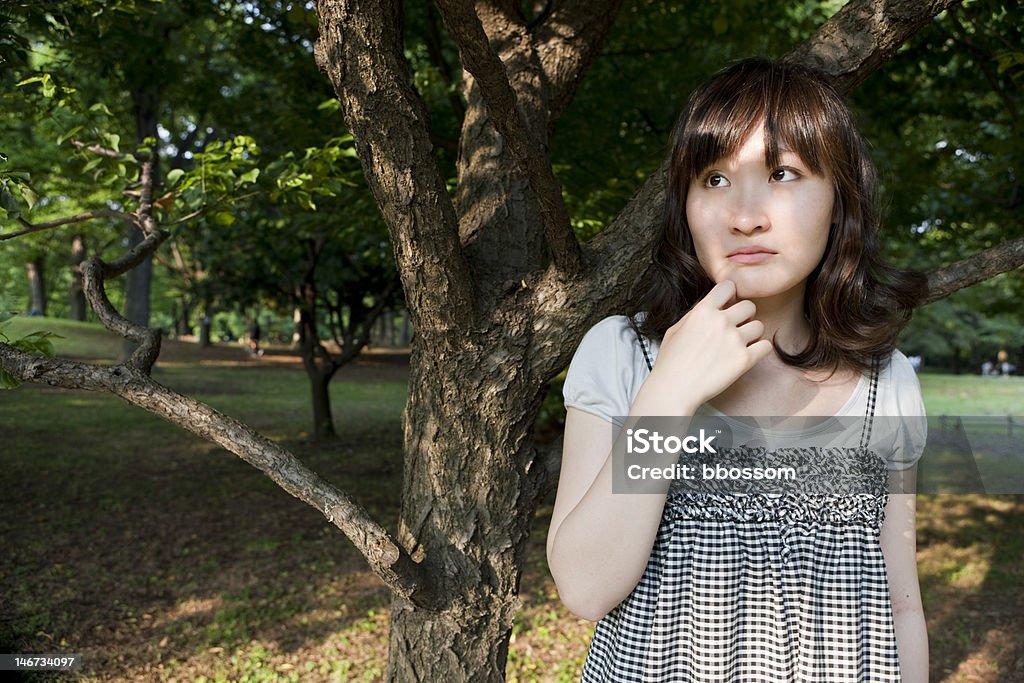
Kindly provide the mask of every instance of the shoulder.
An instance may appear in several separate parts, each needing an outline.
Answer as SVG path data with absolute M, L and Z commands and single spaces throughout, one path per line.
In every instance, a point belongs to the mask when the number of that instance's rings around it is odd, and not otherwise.
M 623 315 L 615 315 L 604 318 L 588 330 L 578 347 L 580 350 L 595 347 L 601 347 L 608 350 L 620 347 L 624 348 L 632 346 L 635 342 L 635 333 L 628 317 Z
M 610 420 L 627 414 L 644 362 L 635 332 L 627 316 L 618 315 L 605 318 L 596 324 L 584 335 L 570 363 L 563 388 L 565 406 L 578 408 Z
M 887 363 L 883 363 L 883 372 L 888 372 L 891 377 L 903 381 L 913 379 L 916 384 L 916 373 L 907 356 L 897 349 L 894 349 L 889 358 Z
M 883 452 L 889 470 L 904 470 L 917 462 L 923 452 L 927 438 L 927 422 L 926 413 L 917 375 L 907 357 L 898 350 L 894 350 L 886 364 L 881 368 L 878 381 L 877 404 L 873 443 Z
M 584 369 L 588 372 L 610 370 L 615 367 L 623 368 L 632 366 L 634 357 L 638 352 L 636 333 L 628 317 L 623 315 L 617 315 L 604 318 L 587 331 L 580 343 L 574 355 L 569 369 L 570 375 L 577 374 Z
M 892 352 L 887 362 L 883 363 L 879 371 L 878 386 L 880 398 L 887 395 L 901 399 L 901 403 L 905 404 L 907 400 L 920 402 L 920 386 L 917 374 L 909 360 L 902 352 L 897 349 Z M 907 414 L 906 410 L 901 410 L 898 414 Z

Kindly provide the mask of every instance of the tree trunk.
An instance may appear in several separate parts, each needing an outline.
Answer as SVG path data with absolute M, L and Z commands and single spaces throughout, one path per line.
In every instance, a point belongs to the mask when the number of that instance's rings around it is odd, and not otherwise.
M 149 326 L 151 286 L 153 267 L 152 254 L 141 263 L 126 274 L 124 317 L 132 322 L 145 327 Z M 139 145 L 149 138 L 156 139 L 158 135 L 158 117 L 159 95 L 158 85 L 149 84 L 143 88 L 132 92 L 132 101 L 134 109 L 136 125 L 136 140 Z M 159 185 L 160 180 L 158 151 L 155 147 L 151 149 L 154 161 L 149 177 L 150 187 L 141 189 L 151 195 Z M 144 238 L 139 229 L 131 225 L 128 229 L 128 249 L 134 248 Z M 122 353 L 125 358 L 135 350 L 136 345 L 126 340 L 122 346 Z M 140 203 L 140 211 L 151 211 L 152 207 L 143 207 Z
M 330 355 L 321 343 L 317 327 L 315 299 L 308 282 L 304 294 L 307 301 L 306 307 L 300 308 L 299 325 L 300 351 L 302 360 L 310 385 L 313 412 L 314 436 L 317 439 L 333 438 L 336 434 L 331 407 L 329 388 L 330 382 L 337 368 Z
M 192 311 L 187 301 L 183 297 L 176 306 L 177 310 L 175 317 L 175 323 L 176 333 L 178 337 L 188 336 L 192 334 L 192 327 L 191 323 Z
M 86 246 L 85 237 L 80 233 L 73 236 L 72 243 L 71 263 L 72 269 L 72 281 L 69 293 L 69 316 L 71 320 L 86 321 L 86 299 L 83 287 L 82 278 L 79 266 L 86 258 Z
M 304 363 L 310 383 L 313 410 L 314 426 L 314 435 L 316 439 L 326 439 L 336 437 L 336 432 L 333 420 L 329 391 L 330 382 L 334 372 L 327 373 L 318 368 L 315 363 Z
M 205 348 L 211 346 L 211 339 L 212 317 L 209 313 L 204 312 L 200 319 L 198 341 L 199 346 Z
M 516 368 L 528 368 L 528 345 L 517 346 L 516 354 L 494 354 L 501 330 L 479 339 L 426 343 L 420 338 L 414 346 L 409 396 L 405 416 L 405 451 L 399 541 L 431 576 L 437 577 L 450 600 L 446 608 L 437 612 L 418 609 L 402 598 L 393 600 L 388 671 L 388 681 L 502 682 L 514 615 L 519 607 L 519 570 L 533 515 L 511 513 L 533 499 L 525 464 L 530 459 L 529 422 L 521 417 L 535 413 L 543 395 L 534 378 Z
M 150 296 L 153 264 L 151 255 L 141 263 L 126 274 L 125 290 L 124 317 L 136 324 L 148 327 L 150 315 Z M 142 241 L 143 237 L 140 231 L 134 226 L 128 226 L 128 249 L 133 248 Z M 122 356 L 127 357 L 135 350 L 136 345 L 126 339 L 122 346 Z
M 45 316 L 47 312 L 47 300 L 45 284 L 45 267 L 43 257 L 38 256 L 27 262 L 26 261 L 25 266 L 29 289 L 29 315 L 36 315 Z
M 311 389 L 315 438 L 320 439 L 334 438 L 336 434 L 331 407 L 329 388 L 330 382 L 338 367 L 321 344 L 315 329 L 315 319 L 310 326 L 311 316 L 303 310 L 301 334 L 301 356 Z

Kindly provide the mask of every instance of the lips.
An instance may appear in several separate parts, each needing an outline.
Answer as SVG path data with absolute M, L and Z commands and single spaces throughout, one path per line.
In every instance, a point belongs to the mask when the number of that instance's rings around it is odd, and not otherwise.
M 727 256 L 728 259 L 736 263 L 743 264 L 757 264 L 768 260 L 778 253 L 770 249 L 763 247 L 742 247 L 731 252 Z

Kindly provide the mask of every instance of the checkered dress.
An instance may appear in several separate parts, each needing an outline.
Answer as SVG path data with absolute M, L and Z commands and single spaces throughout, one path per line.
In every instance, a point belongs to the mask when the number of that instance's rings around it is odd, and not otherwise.
M 820 489 L 749 494 L 694 490 L 672 484 L 647 568 L 631 595 L 598 623 L 583 672 L 583 683 L 860 683 L 901 680 L 886 571 L 879 540 L 886 499 L 886 464 L 868 448 L 878 370 L 872 374 L 867 425 L 859 448 L 782 449 L 773 453 L 776 458 L 812 457 L 825 468 L 834 468 L 846 482 L 859 477 L 857 492 L 831 493 Z M 722 457 L 745 455 L 742 447 L 729 454 L 721 448 Z

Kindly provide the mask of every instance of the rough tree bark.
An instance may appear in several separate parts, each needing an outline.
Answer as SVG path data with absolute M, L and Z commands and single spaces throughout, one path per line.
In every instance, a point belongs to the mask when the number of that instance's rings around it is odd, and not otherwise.
M 427 611 L 398 596 L 393 602 L 388 677 L 398 681 L 502 681 L 508 638 L 518 601 L 519 568 L 537 497 L 551 468 L 531 441 L 529 432 L 548 380 L 566 364 L 578 338 L 598 319 L 625 305 L 645 268 L 663 202 L 664 169 L 653 175 L 614 222 L 586 245 L 576 243 L 546 149 L 555 123 L 605 39 L 619 4 L 617 0 L 551 2 L 541 21 L 528 26 L 514 1 L 435 0 L 449 33 L 460 49 L 466 105 L 454 202 L 449 199 L 433 158 L 425 107 L 415 91 L 402 52 L 399 1 L 321 0 L 318 4 L 321 32 L 315 56 L 334 86 L 370 185 L 388 224 L 417 336 L 413 348 L 409 398 L 405 414 L 405 464 L 399 541 L 435 581 L 444 609 Z M 826 70 L 847 90 L 884 62 L 899 45 L 952 1 L 871 0 L 851 3 L 788 57 Z
M 492 0 L 477 7 L 466 0 L 437 0 L 468 73 L 465 79 L 466 110 L 455 207 L 433 158 L 425 107 L 414 90 L 402 50 L 400 0 L 320 0 L 317 59 L 335 87 L 371 188 L 387 222 L 416 335 L 405 424 L 405 463 L 398 539 L 393 539 L 344 493 L 325 484 L 286 451 L 237 422 L 153 382 L 148 374 L 159 347 L 159 336 L 116 315 L 103 293 L 102 283 L 142 261 L 167 237 L 149 221 L 140 221 L 145 244 L 112 264 L 93 259 L 82 265 L 88 299 L 106 326 L 141 345 L 132 357 L 118 366 L 104 367 L 39 358 L 0 343 L 0 365 L 18 379 L 112 392 L 227 448 L 266 473 L 290 493 L 314 506 L 350 537 L 394 595 L 388 677 L 398 681 L 502 681 L 525 543 L 536 504 L 557 461 L 530 442 L 530 430 L 548 380 L 564 367 L 581 335 L 600 318 L 623 307 L 646 266 L 663 201 L 664 169 L 654 173 L 615 220 L 584 246 L 573 239 L 545 149 L 554 125 L 606 36 L 620 0 L 551 0 L 531 25 L 520 18 L 515 0 Z M 824 67 L 847 89 L 861 80 L 926 21 L 954 0 L 854 0 L 789 57 Z M 1010 244 L 965 260 L 929 277 L 938 297 L 1022 264 L 1024 248 Z M 518 246 L 501 259 L 493 255 L 510 242 Z M 47 228 L 26 223 L 21 234 Z M 867 26 L 849 17 L 871 17 Z

